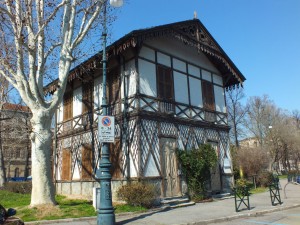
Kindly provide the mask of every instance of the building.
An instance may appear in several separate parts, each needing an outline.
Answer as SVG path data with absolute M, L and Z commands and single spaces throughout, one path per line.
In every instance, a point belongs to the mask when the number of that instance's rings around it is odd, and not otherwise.
M 31 113 L 28 107 L 18 104 L 4 103 L 0 112 L 0 143 L 3 157 L 5 174 L 8 180 L 12 179 L 27 178 L 31 173 L 31 148 L 29 136 L 30 128 L 30 123 Z
M 195 19 L 139 30 L 133 31 L 107 47 L 108 63 L 107 93 L 110 115 L 115 116 L 115 143 L 110 145 L 112 168 L 112 184 L 113 192 L 123 183 L 129 180 L 146 180 L 153 183 L 160 188 L 162 197 L 169 197 L 183 195 L 186 191 L 186 185 L 176 158 L 175 149 L 187 150 L 203 143 L 210 143 L 215 147 L 219 160 L 219 164 L 212 173 L 210 184 L 212 192 L 230 191 L 232 181 L 231 160 L 229 149 L 229 127 L 227 121 L 226 105 L 224 94 L 225 88 L 233 88 L 242 84 L 245 78 L 199 20 Z M 68 83 L 63 102 L 58 109 L 56 117 L 56 125 L 54 174 L 57 193 L 77 195 L 92 195 L 92 187 L 99 185 L 95 178 L 95 172 L 99 164 L 99 158 L 101 146 L 98 141 L 97 132 L 97 112 L 101 113 L 102 81 L 101 52 L 69 72 Z M 45 88 L 46 92 L 52 94 L 56 89 L 57 82 L 53 82 Z

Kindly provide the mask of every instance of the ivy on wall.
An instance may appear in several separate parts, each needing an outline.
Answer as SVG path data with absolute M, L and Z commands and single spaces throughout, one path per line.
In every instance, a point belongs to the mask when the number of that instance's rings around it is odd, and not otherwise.
M 177 149 L 177 154 L 179 162 L 180 162 L 183 175 L 185 176 L 188 187 L 190 197 L 195 200 L 201 200 L 206 197 L 207 183 L 210 179 L 210 170 L 215 167 L 217 161 L 217 156 L 215 151 L 213 147 L 209 144 L 204 144 L 199 147 L 200 148 L 188 150 L 186 151 Z

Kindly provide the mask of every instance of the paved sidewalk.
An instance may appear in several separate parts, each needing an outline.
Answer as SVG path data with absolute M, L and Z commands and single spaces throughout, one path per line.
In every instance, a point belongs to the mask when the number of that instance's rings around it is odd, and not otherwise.
M 167 209 L 159 211 L 151 211 L 140 214 L 129 213 L 131 214 L 116 215 L 117 225 L 196 225 L 214 223 L 222 221 L 232 220 L 237 218 L 253 216 L 270 212 L 284 210 L 290 208 L 300 207 L 300 185 L 297 185 L 289 183 L 285 180 L 279 180 L 282 188 L 280 191 L 281 200 L 284 204 L 280 205 L 272 206 L 269 192 L 251 195 L 250 198 L 251 211 L 246 209 L 239 212 L 235 212 L 235 205 L 234 198 L 229 198 L 221 200 L 216 200 L 212 202 L 203 203 L 199 203 L 193 206 L 183 208 L 171 209 Z M 68 225 L 97 225 L 96 217 L 90 218 L 71 219 L 52 221 L 41 221 L 33 223 L 26 223 L 26 225 L 41 224 L 48 224 L 55 225 L 53 224 Z

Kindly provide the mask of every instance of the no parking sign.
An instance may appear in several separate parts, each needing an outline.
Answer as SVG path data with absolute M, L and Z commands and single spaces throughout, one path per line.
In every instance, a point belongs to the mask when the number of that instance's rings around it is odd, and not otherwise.
M 99 142 L 108 142 L 112 143 L 115 142 L 115 134 L 114 121 L 114 117 L 110 116 L 98 116 L 98 134 Z

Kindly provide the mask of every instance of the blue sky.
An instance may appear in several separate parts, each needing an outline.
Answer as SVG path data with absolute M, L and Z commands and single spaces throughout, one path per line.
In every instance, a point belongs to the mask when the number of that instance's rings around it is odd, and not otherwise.
M 300 109 L 299 101 L 300 91 L 300 0 L 171 0 L 124 0 L 124 6 L 118 10 L 117 15 L 118 17 L 111 28 L 112 42 L 133 30 L 144 28 L 192 19 L 195 10 L 197 13 L 198 17 L 204 25 L 248 80 L 244 83 L 246 97 L 255 96 L 260 96 L 267 94 L 274 102 L 278 107 L 289 110 Z

